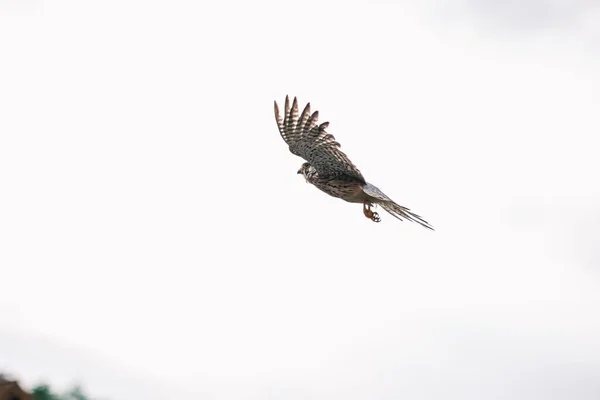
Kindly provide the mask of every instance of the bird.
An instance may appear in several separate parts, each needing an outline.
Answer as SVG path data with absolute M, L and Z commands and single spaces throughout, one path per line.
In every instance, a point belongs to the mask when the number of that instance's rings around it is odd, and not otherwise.
M 289 147 L 290 152 L 306 160 L 301 166 L 297 173 L 303 175 L 306 181 L 331 196 L 353 203 L 362 203 L 364 216 L 377 223 L 381 221 L 379 214 L 372 210 L 377 205 L 381 206 L 385 211 L 401 221 L 405 219 L 419 224 L 428 229 L 434 230 L 432 225 L 406 207 L 400 205 L 396 203 L 373 184 L 367 182 L 360 171 L 351 161 L 345 153 L 340 150 L 340 145 L 332 134 L 326 132 L 329 122 L 318 124 L 319 112 L 315 111 L 311 114 L 311 106 L 308 102 L 300 115 L 296 96 L 290 106 L 289 96 L 286 96 L 284 112 L 282 117 L 276 100 L 274 104 L 275 117 L 280 134 Z

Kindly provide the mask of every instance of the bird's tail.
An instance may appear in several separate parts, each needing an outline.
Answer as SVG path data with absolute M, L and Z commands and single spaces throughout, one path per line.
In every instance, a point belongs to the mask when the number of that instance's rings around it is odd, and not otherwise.
M 420 216 L 412 212 L 407 208 L 403 206 L 399 205 L 394 202 L 390 200 L 391 201 L 383 201 L 377 202 L 384 210 L 398 219 L 402 221 L 404 219 L 409 220 L 407 221 L 415 222 L 429 229 L 434 230 L 432 226 Z

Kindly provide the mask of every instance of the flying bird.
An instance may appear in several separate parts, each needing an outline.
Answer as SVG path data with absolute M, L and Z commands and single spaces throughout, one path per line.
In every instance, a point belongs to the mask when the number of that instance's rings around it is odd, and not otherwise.
M 419 224 L 433 230 L 432 226 L 420 216 L 412 212 L 407 208 L 396 203 L 375 186 L 367 182 L 360 171 L 340 149 L 340 145 L 331 134 L 327 133 L 328 122 L 318 124 L 318 110 L 312 113 L 309 102 L 299 116 L 298 109 L 298 103 L 295 96 L 290 108 L 289 96 L 286 96 L 284 115 L 282 120 L 277 102 L 274 103 L 275 116 L 280 133 L 292 153 L 306 160 L 301 166 L 297 173 L 303 175 L 307 182 L 312 184 L 325 193 L 352 203 L 363 203 L 363 215 L 375 222 L 380 222 L 379 214 L 371 209 L 378 204 L 386 211 L 401 221 L 405 219 Z

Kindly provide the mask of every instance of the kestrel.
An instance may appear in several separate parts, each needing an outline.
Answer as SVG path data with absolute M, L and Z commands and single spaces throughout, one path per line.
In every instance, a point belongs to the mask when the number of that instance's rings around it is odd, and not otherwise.
M 298 103 L 295 97 L 290 108 L 289 97 L 286 95 L 284 117 L 282 121 L 277 103 L 274 103 L 275 116 L 280 133 L 292 153 L 306 160 L 299 169 L 297 173 L 303 175 L 308 183 L 312 184 L 325 193 L 352 203 L 363 203 L 363 215 L 375 222 L 381 222 L 378 213 L 371 210 L 374 205 L 379 205 L 390 214 L 400 220 L 406 219 L 433 230 L 432 226 L 418 215 L 412 212 L 407 208 L 396 203 L 375 186 L 367 182 L 359 170 L 340 149 L 340 145 L 335 139 L 333 135 L 327 133 L 328 122 L 318 124 L 318 110 L 311 114 L 310 103 L 307 104 L 302 113 L 298 116 Z

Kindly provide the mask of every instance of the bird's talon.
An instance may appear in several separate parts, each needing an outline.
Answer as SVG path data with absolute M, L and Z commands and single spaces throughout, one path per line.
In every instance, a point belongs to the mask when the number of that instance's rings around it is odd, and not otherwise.
M 364 202 L 363 207 L 363 212 L 365 216 L 375 222 L 380 222 L 381 220 L 377 212 L 373 212 L 371 209 L 372 205 Z
M 371 217 L 372 221 L 377 222 L 377 223 L 381 221 L 381 218 L 380 218 L 378 213 L 376 212 L 372 212 L 372 216 Z

